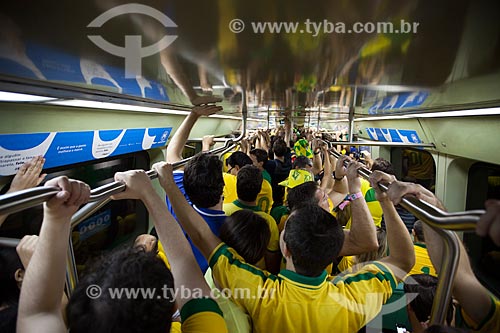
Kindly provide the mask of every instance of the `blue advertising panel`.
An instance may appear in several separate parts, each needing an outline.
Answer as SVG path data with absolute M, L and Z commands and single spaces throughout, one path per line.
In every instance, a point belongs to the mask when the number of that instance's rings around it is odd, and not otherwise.
M 377 114 L 390 112 L 391 110 L 396 109 L 413 108 L 422 105 L 427 98 L 430 92 L 409 92 L 391 95 L 384 98 L 375 102 L 368 110 L 368 114 Z
M 422 142 L 418 135 L 417 131 L 413 130 L 394 129 L 382 128 L 365 128 L 368 134 L 372 140 L 384 142 L 391 142 L 414 143 L 422 143 Z
M 107 65 L 102 65 L 94 61 L 65 53 L 34 43 L 27 42 L 22 52 L 17 53 L 8 49 L 2 49 L 0 53 L 0 73 L 21 77 L 60 82 L 75 83 L 80 85 L 84 84 L 97 88 L 111 89 L 119 93 L 153 99 L 160 101 L 169 101 L 168 95 L 164 86 L 154 80 L 150 80 L 140 76 L 133 78 L 125 78 L 125 69 Z
M 44 156 L 46 160 L 44 168 L 49 168 L 109 157 L 137 151 L 146 150 L 165 146 L 171 131 L 171 127 L 163 127 L 159 128 L 126 129 L 108 130 L 102 130 L 75 132 L 60 132 L 17 134 L 6 134 L 0 135 L 0 176 L 14 175 L 23 163 L 38 155 Z

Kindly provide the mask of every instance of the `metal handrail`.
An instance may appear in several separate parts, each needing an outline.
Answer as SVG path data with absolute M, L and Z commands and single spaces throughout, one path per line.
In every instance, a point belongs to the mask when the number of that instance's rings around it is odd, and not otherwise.
M 438 279 L 438 283 L 436 291 L 436 295 L 431 312 L 430 324 L 443 324 L 445 320 L 448 308 L 451 298 L 454 278 L 457 270 L 460 251 L 458 240 L 455 233 L 449 230 L 473 230 L 479 218 L 476 214 L 480 212 L 479 210 L 473 211 L 470 216 L 467 212 L 463 212 L 468 215 L 460 215 L 442 216 L 446 213 L 433 206 L 413 196 L 407 195 L 402 198 L 400 205 L 425 223 L 432 227 L 444 240 L 444 244 L 441 270 Z M 366 168 L 363 167 L 358 170 L 358 174 L 367 179 L 372 172 Z M 379 186 L 384 192 L 389 190 L 389 186 L 385 184 L 379 183 Z M 342 155 L 335 151 L 329 151 L 334 157 L 338 158 Z M 439 216 L 431 215 L 437 212 Z
M 409 196 L 402 197 L 401 206 L 410 212 L 415 215 L 423 216 L 423 219 L 426 219 L 431 226 L 447 230 L 462 231 L 471 231 L 475 229 L 475 226 L 479 219 L 485 212 L 484 210 L 475 210 L 460 212 L 449 213 L 441 210 L 434 206 L 413 196 Z M 358 170 L 358 173 L 365 178 L 368 179 L 371 173 L 371 171 L 363 167 Z M 334 157 L 338 158 L 342 155 L 335 151 L 329 151 Z M 384 191 L 388 191 L 388 186 L 384 184 L 379 184 L 380 188 Z

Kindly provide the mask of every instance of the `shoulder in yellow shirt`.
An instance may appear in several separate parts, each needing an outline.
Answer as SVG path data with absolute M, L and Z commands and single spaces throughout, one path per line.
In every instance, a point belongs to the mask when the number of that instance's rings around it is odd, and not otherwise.
M 231 215 L 235 212 L 242 209 L 248 209 L 253 211 L 257 214 L 265 219 L 269 227 L 271 235 L 268 245 L 267 249 L 270 251 L 275 252 L 280 250 L 279 245 L 279 236 L 278 227 L 274 218 L 270 215 L 260 210 L 259 206 L 249 206 L 243 204 L 237 200 L 236 200 L 231 203 L 226 203 L 223 205 L 223 209 L 227 216 Z
M 227 288 L 232 291 L 234 301 L 245 309 L 253 320 L 253 332 L 356 332 L 379 313 L 382 306 L 392 294 L 392 290 L 396 288 L 396 281 L 393 273 L 384 265 L 378 262 L 365 266 L 356 273 L 334 278 L 333 282 L 328 279 L 326 270 L 319 277 L 307 277 L 288 270 L 282 270 L 279 275 L 273 275 L 248 264 L 232 249 L 223 243 L 214 250 L 208 262 L 212 268 L 214 278 L 219 284 L 221 288 Z

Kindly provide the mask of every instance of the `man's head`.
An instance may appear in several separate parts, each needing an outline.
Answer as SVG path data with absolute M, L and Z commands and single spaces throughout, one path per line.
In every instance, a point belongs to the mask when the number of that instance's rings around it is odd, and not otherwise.
M 264 165 L 268 160 L 268 153 L 263 149 L 257 148 L 250 151 L 250 157 L 252 160 L 254 165 L 258 167 L 261 171 L 263 169 Z
M 374 160 L 371 169 L 371 171 L 379 170 L 386 173 L 393 175 L 395 175 L 395 172 L 391 162 L 383 158 L 379 157 Z
M 171 324 L 171 317 L 174 311 L 174 298 L 171 292 L 174 285 L 172 274 L 154 252 L 144 252 L 130 247 L 110 254 L 98 263 L 94 270 L 85 275 L 80 281 L 73 293 L 66 309 L 69 328 L 71 332 L 92 332 L 96 333 L 105 332 L 169 332 Z M 136 297 L 123 297 L 119 298 L 111 295 L 111 290 L 136 290 L 140 288 L 157 291 L 152 297 L 139 292 Z M 99 286 L 102 292 L 98 298 L 89 297 L 89 288 L 93 285 Z
M 287 198 L 287 202 L 288 208 L 292 211 L 301 206 L 307 204 L 319 205 L 319 206 L 327 211 L 329 211 L 328 197 L 325 193 L 314 181 L 309 181 L 289 189 Z
M 262 173 L 258 168 L 253 165 L 246 165 L 238 171 L 237 178 L 236 187 L 238 199 L 248 202 L 254 202 L 261 190 L 263 179 Z
M 274 142 L 273 147 L 273 151 L 275 156 L 278 157 L 284 157 L 284 156 L 289 150 L 284 140 L 282 139 L 278 139 Z
M 216 155 L 204 153 L 199 153 L 192 158 L 186 165 L 184 169 L 183 183 L 185 192 L 193 204 L 202 208 L 209 208 L 216 205 L 220 202 L 223 191 L 224 183 L 222 172 L 222 163 Z
M 280 244 L 283 254 L 287 259 L 291 259 L 294 265 L 296 272 L 302 275 L 313 277 L 319 276 L 330 263 L 338 256 L 344 241 L 344 233 L 334 216 L 329 213 L 317 205 L 310 204 L 301 206 L 291 213 L 286 223 L 285 228 L 281 235 Z
M 312 160 L 305 156 L 297 156 L 295 160 L 292 165 L 292 168 L 295 169 L 303 169 L 311 172 L 312 170 L 313 165 Z
M 416 242 L 420 242 L 424 243 L 425 241 L 424 233 L 423 228 L 422 221 L 418 220 L 416 220 L 413 226 L 412 233 Z
M 228 173 L 235 175 L 237 175 L 240 169 L 246 165 L 252 165 L 253 163 L 251 158 L 243 152 L 237 151 L 238 152 L 234 152 L 227 158 L 226 163 L 228 167 Z
M 243 257 L 248 264 L 255 264 L 264 256 L 270 237 L 270 230 L 265 219 L 250 210 L 244 209 L 238 211 L 227 217 L 220 229 L 220 239 L 228 245 L 237 251 L 237 253 Z

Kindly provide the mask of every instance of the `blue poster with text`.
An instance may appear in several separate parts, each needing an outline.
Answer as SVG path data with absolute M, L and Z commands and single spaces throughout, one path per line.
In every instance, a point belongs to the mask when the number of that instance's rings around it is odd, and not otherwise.
M 38 155 L 44 156 L 46 160 L 44 169 L 114 156 L 154 148 L 165 146 L 172 128 L 155 128 L 123 129 L 111 130 L 102 130 L 75 132 L 59 132 L 16 134 L 0 134 L 0 176 L 14 175 L 23 163 Z

